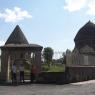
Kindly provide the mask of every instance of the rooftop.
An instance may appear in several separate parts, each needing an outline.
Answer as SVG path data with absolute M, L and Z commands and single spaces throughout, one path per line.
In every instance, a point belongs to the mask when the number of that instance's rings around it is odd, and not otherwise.
M 95 24 L 90 21 L 86 23 L 78 32 L 74 40 L 74 41 L 78 41 L 89 40 L 93 40 L 91 39 L 95 40 Z
M 5 45 L 8 44 L 29 44 L 27 40 L 19 26 L 17 25 L 7 40 L 5 44 Z

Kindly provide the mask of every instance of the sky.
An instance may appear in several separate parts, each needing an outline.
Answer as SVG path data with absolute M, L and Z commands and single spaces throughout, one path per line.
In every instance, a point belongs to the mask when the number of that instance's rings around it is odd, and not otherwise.
M 33 44 L 33 43 L 41 45 L 45 48 L 46 47 L 50 47 L 54 49 L 54 51 L 59 51 L 63 52 L 67 50 L 68 49 L 73 50 L 74 46 L 74 38 L 80 28 L 84 25 L 90 20 L 94 23 L 95 23 L 95 0 L 0 0 L 0 46 L 4 44 L 8 38 L 11 33 L 14 29 L 16 25 L 19 25 L 21 29 L 25 35 L 29 43 Z

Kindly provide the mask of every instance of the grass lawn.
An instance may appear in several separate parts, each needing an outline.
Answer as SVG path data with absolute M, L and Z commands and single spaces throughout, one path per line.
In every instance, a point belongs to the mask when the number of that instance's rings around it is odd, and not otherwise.
M 42 66 L 43 70 L 43 72 L 64 72 L 65 70 L 65 65 L 63 64 L 52 64 L 49 68 L 47 64 L 43 64 Z

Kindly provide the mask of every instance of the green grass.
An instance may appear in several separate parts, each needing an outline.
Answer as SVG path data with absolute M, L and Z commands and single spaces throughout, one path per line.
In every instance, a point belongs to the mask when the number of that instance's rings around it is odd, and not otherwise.
M 43 64 L 42 66 L 43 70 L 43 72 L 64 72 L 65 70 L 65 65 L 63 64 L 52 64 L 49 68 L 47 64 Z

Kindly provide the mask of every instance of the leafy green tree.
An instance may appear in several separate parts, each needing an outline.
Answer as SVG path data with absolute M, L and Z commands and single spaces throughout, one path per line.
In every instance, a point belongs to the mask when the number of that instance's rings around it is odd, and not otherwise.
M 51 65 L 54 52 L 52 48 L 50 47 L 46 47 L 45 49 L 44 47 L 43 56 L 45 61 L 48 65 L 50 68 L 50 64 Z

